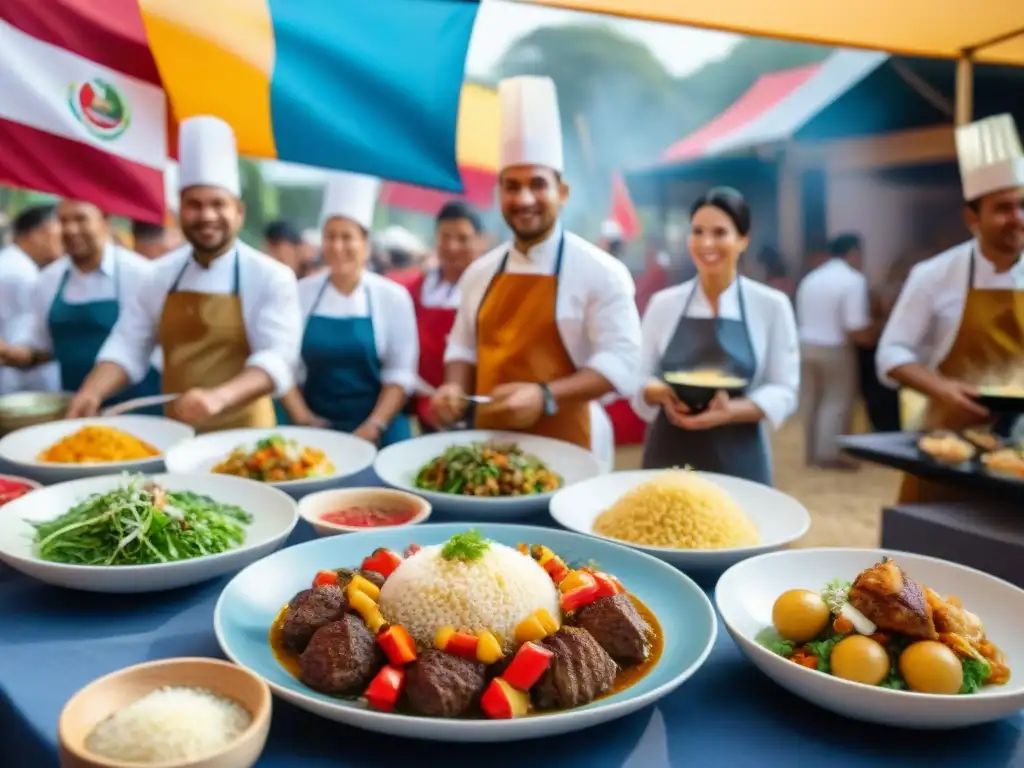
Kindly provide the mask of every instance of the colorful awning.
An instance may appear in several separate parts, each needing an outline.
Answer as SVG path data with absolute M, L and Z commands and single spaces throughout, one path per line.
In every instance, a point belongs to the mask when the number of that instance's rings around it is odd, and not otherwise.
M 837 2 L 818 0 L 730 0 L 726 2 L 683 2 L 679 0 L 516 0 L 525 3 L 721 30 L 748 35 L 769 37 L 841 47 L 872 49 L 910 56 L 958 58 L 970 51 L 978 62 L 1024 65 L 1024 10 L 1019 0 L 898 0 L 864 0 Z

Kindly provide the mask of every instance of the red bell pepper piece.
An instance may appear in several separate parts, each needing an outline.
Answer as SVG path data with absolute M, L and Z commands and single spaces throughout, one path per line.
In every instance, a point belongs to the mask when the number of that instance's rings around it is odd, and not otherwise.
M 391 625 L 388 629 L 378 635 L 377 640 L 387 656 L 391 665 L 398 667 L 413 662 L 417 657 L 415 643 L 406 629 L 399 625 Z
M 332 585 L 338 585 L 338 574 L 334 571 L 323 570 L 317 573 L 313 581 L 313 587 Z
M 410 543 L 406 549 L 404 553 L 404 557 L 408 558 L 418 552 L 421 548 L 418 544 L 414 543 Z
M 363 561 L 361 569 L 379 572 L 386 580 L 393 572 L 401 563 L 402 559 L 397 553 L 385 548 L 379 548 Z
M 380 711 L 389 712 L 393 710 L 401 694 L 405 680 L 405 672 L 403 668 L 385 665 L 378 673 L 371 682 L 364 693 L 364 696 L 371 707 Z
M 543 566 L 556 585 L 560 583 L 569 573 L 569 569 L 559 557 L 555 556 L 545 562 Z
M 538 681 L 550 664 L 553 653 L 549 650 L 535 643 L 527 642 L 520 647 L 512 661 L 501 677 L 515 688 L 521 691 L 529 691 Z
M 591 603 L 600 596 L 600 589 L 596 582 L 577 588 L 561 595 L 561 607 L 564 613 L 569 613 L 587 605 Z
M 492 719 L 510 719 L 528 714 L 530 707 L 530 695 L 515 689 L 507 682 L 500 678 L 494 678 L 491 682 L 481 698 L 480 705 L 486 716 Z
M 599 591 L 598 597 L 608 597 L 620 594 L 623 590 L 621 585 L 614 578 L 603 572 L 593 572 L 592 575 L 598 587 Z
M 476 636 L 461 632 L 455 632 L 449 639 L 444 649 L 445 652 L 472 660 L 476 660 L 477 647 L 479 640 Z

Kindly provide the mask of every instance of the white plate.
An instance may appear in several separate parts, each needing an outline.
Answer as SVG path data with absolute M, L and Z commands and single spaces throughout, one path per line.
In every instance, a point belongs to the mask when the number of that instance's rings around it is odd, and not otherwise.
M 534 455 L 563 478 L 565 487 L 600 475 L 602 471 L 599 460 L 592 452 L 563 441 L 520 433 L 475 430 L 438 433 L 419 437 L 391 445 L 381 450 L 373 465 L 379 478 L 390 486 L 422 496 L 430 501 L 435 510 L 477 520 L 490 522 L 517 519 L 544 512 L 555 493 L 549 493 L 508 497 L 475 497 L 429 491 L 415 487 L 415 478 L 421 469 L 451 446 L 490 441 L 515 443 L 527 453 Z
M 102 417 L 64 420 L 36 425 L 17 430 L 0 439 L 0 459 L 17 467 L 20 474 L 46 484 L 88 477 L 126 472 L 147 473 L 163 471 L 164 458 L 169 449 L 194 435 L 194 429 L 186 424 L 157 416 L 123 415 L 114 417 Z M 85 426 L 104 426 L 119 430 L 147 442 L 161 452 L 160 456 L 143 460 L 81 464 L 61 464 L 41 462 L 37 458 L 40 453 Z
M 794 498 L 768 486 L 742 479 L 714 473 L 696 472 L 700 476 L 724 489 L 754 522 L 760 534 L 761 543 L 755 546 L 714 550 L 679 549 L 638 545 L 603 536 L 592 531 L 595 519 L 632 488 L 665 473 L 665 470 L 638 470 L 614 473 L 591 479 L 558 492 L 551 502 L 551 515 L 560 525 L 574 531 L 613 541 L 645 552 L 685 570 L 700 571 L 704 574 L 717 574 L 741 560 L 785 547 L 801 538 L 810 528 L 810 515 L 801 503 Z
M 209 496 L 215 500 L 240 506 L 253 516 L 253 522 L 246 527 L 246 540 L 241 547 L 219 554 L 169 563 L 134 566 L 86 566 L 55 563 L 38 559 L 33 552 L 34 529 L 27 521 L 40 522 L 58 517 L 92 494 L 108 492 L 126 481 L 122 474 L 75 480 L 40 489 L 5 505 L 0 512 L 0 560 L 29 576 L 46 583 L 85 591 L 107 593 L 145 593 L 177 588 L 202 582 L 237 570 L 273 552 L 283 544 L 297 523 L 297 506 L 294 500 L 274 488 L 235 477 L 205 474 L 156 474 L 148 477 L 172 491 L 188 491 Z
M 310 447 L 320 449 L 334 465 L 335 471 L 333 475 L 282 482 L 269 482 L 265 484 L 282 490 L 295 497 L 334 486 L 371 466 L 376 455 L 376 447 L 371 443 L 344 432 L 304 427 L 282 426 L 266 429 L 249 428 L 209 433 L 181 443 L 168 453 L 165 460 L 168 472 L 209 472 L 235 449 L 241 447 L 252 449 L 258 441 L 273 435 L 279 435 L 289 440 L 294 440 L 302 447 Z
M 943 729 L 976 725 L 1012 715 L 1024 706 L 1024 634 L 1021 630 L 1021 618 L 1024 614 L 1024 590 L 974 569 L 925 556 L 879 550 L 841 549 L 811 549 L 780 552 L 749 559 L 729 569 L 719 581 L 714 594 L 723 622 L 741 650 L 762 672 L 786 689 L 812 703 L 846 717 L 891 726 L 924 729 Z M 909 577 L 943 595 L 957 595 L 967 609 L 982 619 L 990 639 L 1005 652 L 1012 676 L 1007 685 L 988 686 L 973 695 L 940 696 L 900 691 L 854 683 L 802 667 L 767 650 L 755 641 L 757 634 L 771 624 L 772 607 L 777 597 L 787 590 L 802 588 L 817 591 L 834 578 L 850 582 L 862 571 L 888 556 L 894 559 Z
M 432 510 L 430 503 L 419 496 L 395 489 L 376 487 L 330 489 L 307 495 L 299 501 L 298 510 L 299 516 L 313 527 L 318 536 L 328 536 L 351 533 L 364 533 L 385 528 L 398 528 L 421 524 L 429 518 Z M 348 526 L 322 520 L 322 515 L 352 506 L 362 506 L 386 508 L 410 508 L 415 513 L 408 521 L 392 526 L 369 527 L 361 526 Z

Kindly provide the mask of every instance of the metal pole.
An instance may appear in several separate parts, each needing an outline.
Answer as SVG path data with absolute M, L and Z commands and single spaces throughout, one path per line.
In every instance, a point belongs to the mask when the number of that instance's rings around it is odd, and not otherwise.
M 970 53 L 966 53 L 957 61 L 956 78 L 955 120 L 957 125 L 964 125 L 972 121 L 973 113 L 973 63 Z

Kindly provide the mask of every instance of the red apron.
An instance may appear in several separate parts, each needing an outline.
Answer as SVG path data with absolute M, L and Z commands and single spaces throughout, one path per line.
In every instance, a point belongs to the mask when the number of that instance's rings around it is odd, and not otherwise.
M 422 272 L 419 277 L 408 286 L 414 303 L 418 328 L 419 344 L 419 374 L 421 378 L 435 388 L 444 384 L 444 355 L 447 341 L 455 321 L 457 309 L 444 307 L 425 307 L 422 302 L 422 290 L 427 277 Z M 416 414 L 421 423 L 436 428 L 440 427 L 438 421 L 430 412 L 430 397 L 416 396 L 414 400 Z

